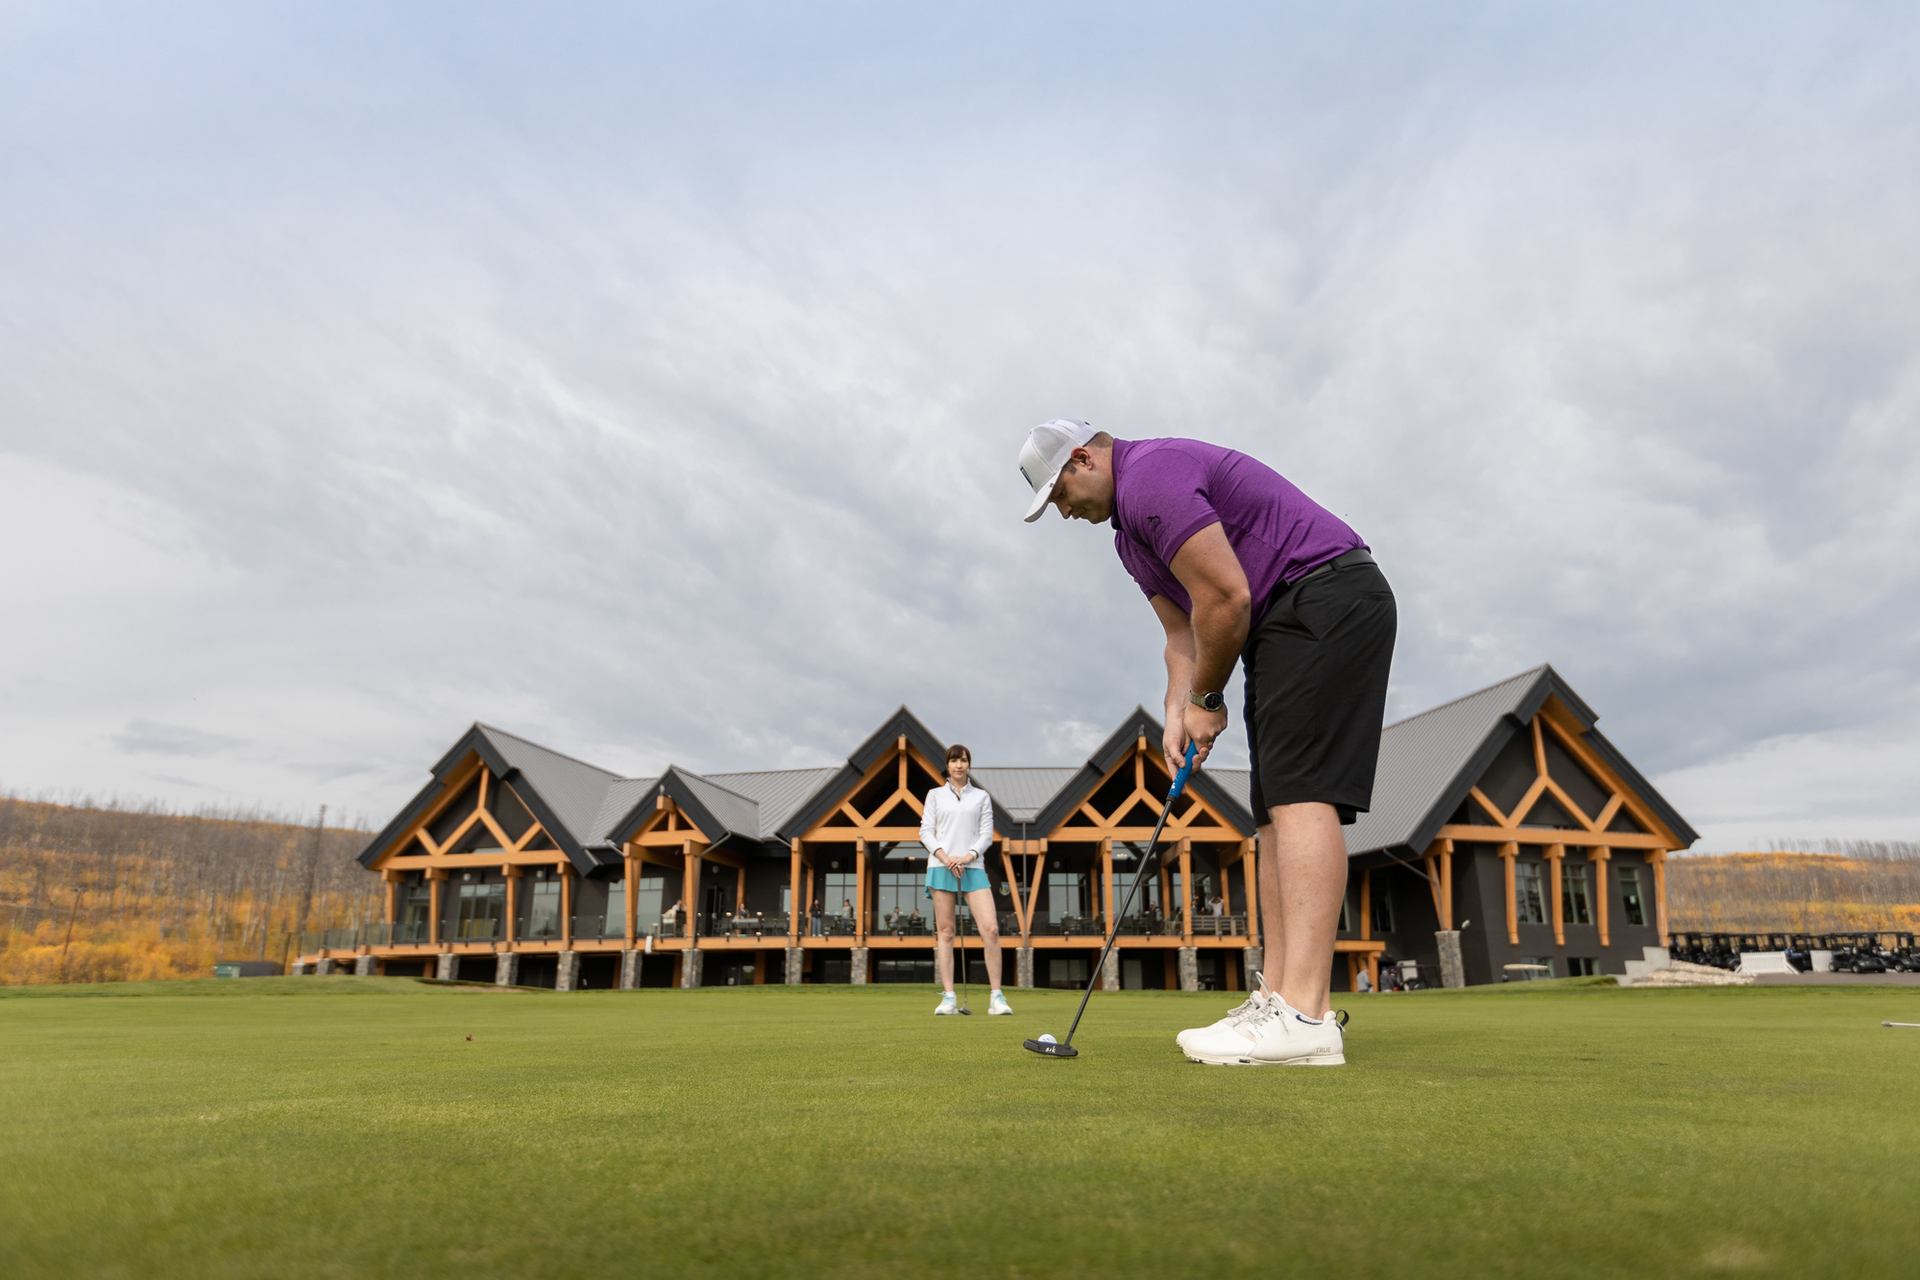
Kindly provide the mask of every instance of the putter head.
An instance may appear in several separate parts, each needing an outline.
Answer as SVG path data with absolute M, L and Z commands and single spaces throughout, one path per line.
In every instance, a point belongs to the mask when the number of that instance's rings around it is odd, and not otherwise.
M 966 1016 L 971 1016 L 971 1009 L 963 1006 L 956 1011 L 961 1015 Z
M 1077 1057 L 1077 1050 L 1069 1044 L 1042 1041 L 1035 1039 L 1027 1039 L 1023 1041 L 1023 1048 L 1038 1055 L 1059 1058 L 1070 1058 Z

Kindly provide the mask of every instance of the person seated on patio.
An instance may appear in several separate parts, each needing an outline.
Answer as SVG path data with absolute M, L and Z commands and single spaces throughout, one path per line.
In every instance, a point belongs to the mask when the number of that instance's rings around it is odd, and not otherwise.
M 683 908 L 683 901 L 677 900 L 661 915 L 661 924 L 663 931 L 671 932 L 677 930 L 679 916 Z
M 918 929 L 924 927 L 925 920 L 923 916 L 919 911 L 916 905 L 911 911 L 908 917 L 908 921 L 911 927 Z
M 1217 917 L 1225 914 L 1224 902 L 1220 895 L 1214 894 L 1208 901 L 1207 908 L 1210 915 Z

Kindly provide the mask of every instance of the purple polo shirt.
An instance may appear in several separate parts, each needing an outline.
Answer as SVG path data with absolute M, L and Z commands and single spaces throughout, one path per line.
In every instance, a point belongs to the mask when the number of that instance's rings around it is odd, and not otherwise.
M 1248 455 L 1197 440 L 1167 438 L 1113 443 L 1115 548 L 1123 564 L 1147 597 L 1163 595 L 1191 614 L 1191 598 L 1168 566 L 1191 535 L 1218 521 L 1247 577 L 1256 611 L 1276 586 L 1365 543 L 1355 531 L 1269 467 Z

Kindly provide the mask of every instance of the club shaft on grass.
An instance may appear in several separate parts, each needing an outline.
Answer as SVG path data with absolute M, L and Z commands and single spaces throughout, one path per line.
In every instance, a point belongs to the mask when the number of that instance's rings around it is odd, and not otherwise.
M 1146 873 L 1148 863 L 1157 857 L 1159 836 L 1171 811 L 1191 776 L 1196 753 L 1195 744 L 1189 743 L 1184 762 L 1174 779 L 1151 837 L 1148 851 L 1142 859 L 1120 909 L 1109 922 L 1108 935 L 1067 1035 L 1061 1044 L 1069 1047 L 1095 987 L 1102 975 L 1105 961 L 1117 939 L 1119 923 L 1129 912 L 1134 895 Z

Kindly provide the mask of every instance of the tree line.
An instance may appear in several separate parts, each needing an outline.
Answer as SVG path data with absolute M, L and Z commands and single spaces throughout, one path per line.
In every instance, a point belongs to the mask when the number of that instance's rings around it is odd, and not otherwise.
M 382 918 L 385 899 L 380 881 L 356 862 L 372 835 L 353 826 L 326 825 L 324 808 L 309 822 L 258 810 L 204 808 L 181 814 L 155 802 L 75 797 L 68 803 L 0 794 L 0 984 L 132 980 L 209 975 L 216 960 L 266 960 L 284 965 L 298 950 L 302 935 Z M 1877 929 L 1920 931 L 1920 841 L 1775 842 L 1769 851 L 1674 857 L 1667 862 L 1668 920 L 1671 930 L 1820 932 Z
M 257 810 L 204 808 L 183 814 L 151 801 L 85 800 L 70 805 L 0 794 L 0 985 L 210 976 L 215 960 L 245 959 L 287 963 L 303 933 L 375 918 L 384 907 L 380 883 L 354 860 L 372 837 L 367 831 L 326 824 L 324 807 L 309 823 Z
M 1772 850 L 1669 858 L 1667 865 L 1668 926 L 1675 931 L 1742 932 L 1834 932 L 1880 930 L 1920 931 L 1920 846 L 1912 842 L 1827 841 L 1822 852 L 1776 846 Z

